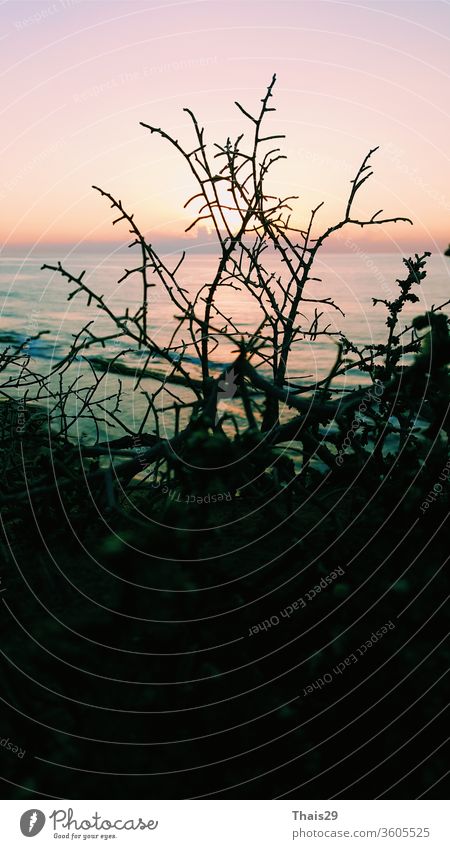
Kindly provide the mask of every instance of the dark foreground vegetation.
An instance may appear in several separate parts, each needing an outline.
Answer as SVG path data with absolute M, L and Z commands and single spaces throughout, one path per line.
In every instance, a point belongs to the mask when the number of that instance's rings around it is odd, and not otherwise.
M 252 135 L 209 148 L 193 113 L 191 147 L 150 126 L 182 155 L 197 187 L 191 201 L 216 232 L 219 256 L 216 275 L 192 297 L 178 280 L 184 257 L 170 266 L 149 243 L 121 202 L 102 190 L 115 212 L 115 221 L 129 227 L 139 261 L 122 277 L 141 275 L 143 300 L 136 312 L 116 314 L 105 299 L 60 264 L 51 268 L 69 284 L 69 297 L 83 297 L 111 321 L 111 331 L 99 336 L 92 321 L 81 329 L 66 357 L 45 375 L 33 370 L 26 344 L 7 347 L 1 355 L 2 566 L 1 571 L 1 773 L 6 797 L 129 798 L 244 797 L 351 798 L 440 796 L 445 769 L 446 704 L 443 680 L 449 657 L 445 621 L 449 455 L 449 331 L 442 305 L 405 323 L 403 307 L 415 301 L 426 274 L 426 254 L 406 258 L 393 300 L 374 298 L 374 309 L 386 310 L 386 341 L 360 347 L 335 328 L 339 307 L 329 297 L 314 298 L 314 262 L 324 242 L 341 228 L 395 223 L 396 217 L 357 218 L 355 197 L 371 174 L 372 150 L 355 176 L 342 220 L 317 237 L 315 208 L 304 231 L 291 226 L 292 198 L 277 198 L 266 190 L 267 178 L 281 153 L 270 126 L 273 79 L 255 115 L 238 104 Z M 115 340 L 144 353 L 133 391 L 144 392 L 148 408 L 134 427 L 125 413 L 130 400 L 121 383 L 124 348 L 105 366 L 100 349 Z M 337 359 L 329 374 L 312 382 L 299 379 L 289 368 L 291 353 L 321 336 L 329 337 Z M 151 296 L 155 285 L 174 301 L 173 334 L 167 346 L 157 342 L 151 332 L 158 306 Z M 253 296 L 260 318 L 253 331 L 239 325 L 239 292 Z M 233 357 L 225 369 L 214 368 L 214 351 L 232 343 Z M 229 286 L 236 290 L 236 315 L 224 314 L 220 296 Z M 87 444 L 75 436 L 86 418 L 97 435 Z M 102 387 L 115 371 L 118 388 L 108 397 Z M 344 387 L 346 373 L 360 373 L 361 386 Z M 154 390 L 145 390 L 145 372 L 152 370 Z M 233 409 L 220 400 L 233 398 Z

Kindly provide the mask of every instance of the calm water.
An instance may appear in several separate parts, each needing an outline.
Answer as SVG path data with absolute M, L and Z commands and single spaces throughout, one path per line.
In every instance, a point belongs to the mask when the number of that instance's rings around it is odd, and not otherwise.
M 95 319 L 95 333 L 114 332 L 108 321 L 95 307 L 87 308 L 85 297 L 79 296 L 68 302 L 69 285 L 58 275 L 39 268 L 44 260 L 41 255 L 23 260 L 10 257 L 0 258 L 0 337 L 6 334 L 20 341 L 39 330 L 49 330 L 48 334 L 30 347 L 30 353 L 39 371 L 45 371 L 63 357 L 74 334 L 90 319 Z M 315 273 L 323 282 L 311 282 L 305 296 L 310 297 L 332 297 L 345 313 L 345 318 L 330 308 L 319 307 L 326 310 L 323 320 L 331 323 L 331 330 L 341 330 L 355 343 L 383 342 L 386 332 L 386 313 L 382 306 L 373 307 L 371 297 L 393 299 L 398 294 L 395 279 L 407 276 L 399 254 L 324 254 L 316 266 Z M 118 286 L 117 281 L 125 269 L 139 264 L 138 254 L 129 252 L 115 252 L 108 257 L 91 253 L 68 258 L 60 257 L 66 268 L 76 275 L 86 268 L 85 281 L 100 294 L 105 295 L 109 305 L 120 311 L 129 306 L 131 312 L 138 306 L 140 295 L 140 282 L 137 274 Z M 299 342 L 292 356 L 289 372 L 292 377 L 303 376 L 308 383 L 326 375 L 336 356 L 336 347 L 330 339 L 319 337 L 315 342 Z M 437 255 L 429 259 L 427 277 L 422 286 L 414 288 L 421 301 L 408 307 L 404 314 L 405 321 L 450 297 L 450 259 Z M 249 294 L 226 289 L 220 304 L 225 314 L 233 316 L 242 331 L 254 329 L 261 319 L 257 304 Z M 166 344 L 173 330 L 175 309 L 161 290 L 151 289 L 150 310 L 151 331 L 158 344 Z M 215 265 L 214 256 L 197 254 L 187 257 L 180 280 L 187 289 L 193 292 L 213 278 Z M 212 354 L 212 362 L 218 369 L 233 359 L 232 344 L 224 343 Z M 91 348 L 89 354 L 117 354 L 121 346 L 112 345 L 104 351 L 99 348 Z M 139 365 L 140 355 L 136 351 L 125 354 L 124 362 Z M 361 373 L 356 371 L 347 375 L 347 384 L 361 382 Z M 108 376 L 104 391 L 111 391 L 116 377 Z M 313 316 L 314 304 L 309 304 L 304 312 L 309 319 Z M 146 380 L 142 387 L 151 391 L 153 380 Z M 139 415 L 140 401 L 135 398 L 135 414 Z M 78 367 L 83 371 L 86 367 L 81 359 Z M 193 375 L 197 367 L 194 360 L 191 365 Z M 55 263 L 53 253 L 47 261 Z M 163 365 L 154 359 L 152 366 Z

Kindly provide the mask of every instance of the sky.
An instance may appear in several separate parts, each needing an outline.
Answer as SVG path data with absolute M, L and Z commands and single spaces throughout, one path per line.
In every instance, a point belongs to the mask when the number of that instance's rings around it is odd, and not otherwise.
M 183 206 L 194 187 L 186 165 L 166 143 L 140 126 L 140 120 L 163 128 L 190 146 L 193 132 L 183 107 L 191 107 L 204 127 L 209 145 L 248 130 L 248 123 L 233 103 L 237 99 L 250 111 L 255 110 L 274 72 L 277 78 L 269 124 L 272 132 L 287 134 L 282 146 L 288 159 L 279 165 L 272 178 L 277 194 L 299 196 L 292 220 L 303 227 L 313 206 L 324 199 L 319 230 L 341 218 L 353 176 L 367 151 L 376 146 L 373 178 L 361 192 L 356 211 L 361 218 L 382 207 L 386 215 L 411 216 L 415 227 L 402 224 L 352 230 L 332 241 L 334 250 L 424 250 L 441 251 L 450 241 L 450 199 L 449 136 L 450 4 L 439 0 L 353 2 L 338 0 L 192 0 L 153 2 L 145 0 L 0 0 L 0 201 L 0 243 L 3 256 L 24 246 L 71 245 L 89 248 L 99 242 L 127 242 L 127 231 L 121 224 L 112 229 L 113 211 L 91 187 L 95 183 L 120 198 L 155 244 L 171 250 L 186 239 L 191 247 L 209 240 L 205 230 L 182 235 L 192 219 Z

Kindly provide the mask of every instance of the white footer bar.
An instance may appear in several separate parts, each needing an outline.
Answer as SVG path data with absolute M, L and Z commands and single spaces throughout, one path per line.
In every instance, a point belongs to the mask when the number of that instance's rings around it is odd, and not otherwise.
M 8 849 L 25 846 L 28 838 L 36 838 L 35 848 L 62 845 L 113 846 L 119 849 L 131 849 L 145 846 L 149 849 L 176 849 L 183 846 L 198 849 L 279 849 L 290 846 L 323 847 L 401 847 L 405 849 L 447 849 L 450 845 L 450 829 L 444 801 L 358 800 L 321 801 L 287 800 L 182 800 L 124 801 L 116 800 L 86 801 L 11 800 L 0 801 L 1 845 Z

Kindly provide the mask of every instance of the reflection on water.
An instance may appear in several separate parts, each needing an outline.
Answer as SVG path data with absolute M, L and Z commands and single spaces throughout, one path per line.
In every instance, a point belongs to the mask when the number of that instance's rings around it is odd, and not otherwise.
M 87 321 L 94 319 L 92 331 L 99 335 L 112 331 L 108 318 L 94 307 L 88 308 L 83 295 L 67 301 L 70 286 L 58 275 L 47 270 L 41 271 L 42 257 L 34 259 L 0 259 L 0 339 L 4 340 L 2 346 L 15 339 L 20 341 L 37 331 L 48 330 L 48 334 L 32 343 L 28 351 L 40 371 L 44 371 L 64 356 L 74 336 Z M 324 254 L 315 267 L 315 276 L 321 278 L 321 282 L 310 282 L 304 293 L 306 297 L 332 298 L 345 313 L 344 317 L 330 306 L 320 304 L 322 326 L 328 324 L 331 331 L 340 331 L 357 344 L 383 341 L 386 337 L 386 314 L 383 306 L 372 306 L 372 297 L 392 299 L 397 295 L 396 279 L 407 275 L 399 254 Z M 75 275 L 86 268 L 85 281 L 98 293 L 104 295 L 109 306 L 120 313 L 128 307 L 131 313 L 139 306 L 141 290 L 139 274 L 117 285 L 124 268 L 132 267 L 134 259 L 129 251 L 115 254 L 108 258 L 91 253 L 81 254 L 61 263 Z M 291 378 L 305 378 L 308 383 L 324 377 L 329 371 L 336 357 L 336 346 L 330 338 L 319 337 L 314 341 L 298 341 L 290 359 L 289 374 Z M 436 255 L 428 261 L 428 275 L 422 286 L 415 289 L 421 301 L 406 307 L 403 322 L 448 298 L 450 262 L 446 257 Z M 257 303 L 248 292 L 225 288 L 220 296 L 220 307 L 224 314 L 232 316 L 241 331 L 253 331 L 263 316 Z M 160 346 L 167 344 L 176 325 L 175 308 L 164 291 L 157 287 L 151 289 L 149 323 L 152 336 Z M 198 288 L 213 279 L 216 264 L 213 256 L 193 254 L 187 257 L 179 276 L 180 283 L 194 295 Z M 233 360 L 236 350 L 231 342 L 222 340 L 210 359 L 218 371 Z M 127 347 L 126 340 L 108 344 L 105 350 L 91 348 L 89 353 L 110 356 Z M 139 370 L 143 363 L 142 352 L 133 350 L 126 353 L 122 361 Z M 314 315 L 314 303 L 302 306 L 302 324 L 306 329 Z M 364 380 L 361 372 L 353 370 L 340 385 L 351 386 Z M 134 412 L 138 419 L 145 400 L 141 396 L 133 398 Z M 188 356 L 193 376 L 197 376 L 198 362 L 193 351 Z M 107 395 L 117 377 L 109 374 L 104 384 Z M 133 379 L 122 377 L 126 389 L 131 387 Z M 155 357 L 150 366 L 159 367 L 164 365 Z M 153 381 L 147 380 L 144 388 L 151 392 Z M 79 367 L 82 373 L 87 367 L 80 359 Z M 180 338 L 189 342 L 187 330 Z

